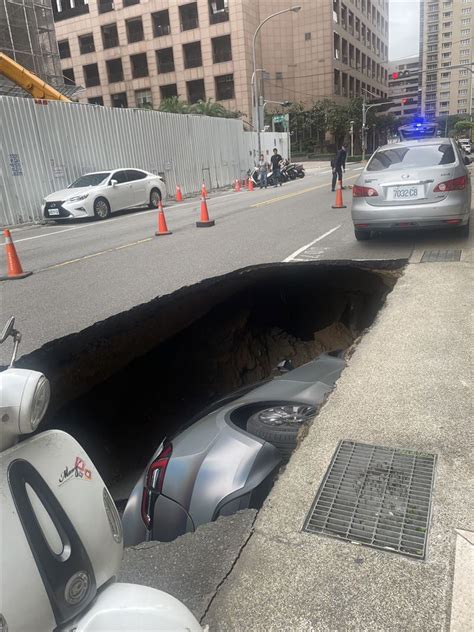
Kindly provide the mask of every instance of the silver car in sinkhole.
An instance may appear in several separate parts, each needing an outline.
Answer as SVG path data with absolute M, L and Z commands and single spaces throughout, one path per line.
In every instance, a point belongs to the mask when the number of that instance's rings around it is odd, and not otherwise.
M 124 541 L 127 546 L 150 540 L 170 541 L 185 533 L 194 531 L 198 526 L 246 508 L 259 507 L 270 490 L 281 464 L 287 461 L 296 444 L 301 427 L 313 418 L 338 379 L 345 365 L 340 352 L 319 355 L 315 360 L 295 369 L 286 360 L 278 366 L 282 375 L 264 382 L 245 387 L 216 402 L 172 436 L 166 437 L 158 448 L 134 487 L 123 514 Z

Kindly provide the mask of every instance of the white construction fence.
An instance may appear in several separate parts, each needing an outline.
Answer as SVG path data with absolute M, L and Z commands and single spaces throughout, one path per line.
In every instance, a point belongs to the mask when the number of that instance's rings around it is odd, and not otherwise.
M 83 173 L 131 166 L 164 176 L 169 194 L 173 196 L 178 183 L 185 195 L 199 191 L 203 180 L 209 189 L 228 186 L 236 179 L 245 177 L 249 168 L 255 164 L 257 149 L 257 133 L 244 131 L 242 121 L 201 116 L 164 113 L 139 109 L 117 109 L 85 104 L 38 101 L 26 98 L 0 97 L 0 222 L 4 226 L 41 221 L 41 203 L 46 195 L 64 188 Z M 261 134 L 262 149 L 269 155 L 275 146 L 284 158 L 289 155 L 288 134 L 270 132 Z

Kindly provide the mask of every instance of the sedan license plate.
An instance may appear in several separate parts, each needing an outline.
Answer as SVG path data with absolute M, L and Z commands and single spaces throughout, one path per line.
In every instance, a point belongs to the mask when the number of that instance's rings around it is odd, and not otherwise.
M 60 212 L 58 208 L 49 208 L 48 211 L 49 215 L 58 216 L 59 216 Z
M 422 197 L 422 185 L 412 185 L 410 186 L 398 186 L 390 187 L 388 191 L 387 199 L 390 201 L 411 200 L 416 199 Z

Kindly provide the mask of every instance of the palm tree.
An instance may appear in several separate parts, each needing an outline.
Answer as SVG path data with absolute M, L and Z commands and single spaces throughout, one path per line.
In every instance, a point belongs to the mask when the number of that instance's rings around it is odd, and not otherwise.
M 228 112 L 221 103 L 214 102 L 211 98 L 206 101 L 200 100 L 195 104 L 191 106 L 190 110 L 192 113 L 204 115 L 214 117 L 226 117 Z
M 175 113 L 185 114 L 190 111 L 190 107 L 188 103 L 179 99 L 179 97 L 174 96 L 162 100 L 158 108 L 158 110 L 162 112 Z

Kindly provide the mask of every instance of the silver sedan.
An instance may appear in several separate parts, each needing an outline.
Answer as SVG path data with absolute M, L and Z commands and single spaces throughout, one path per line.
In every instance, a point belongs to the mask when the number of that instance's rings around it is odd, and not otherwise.
M 372 156 L 353 188 L 352 217 L 356 240 L 369 240 L 373 231 L 387 231 L 457 227 L 466 237 L 469 233 L 469 224 L 471 205 L 471 189 L 470 176 L 467 166 L 472 161 L 463 154 L 451 138 L 430 138 L 421 140 L 406 141 L 381 147 Z

